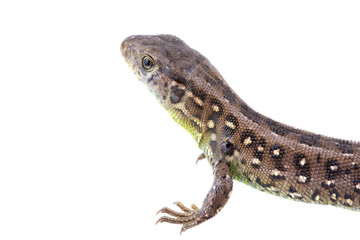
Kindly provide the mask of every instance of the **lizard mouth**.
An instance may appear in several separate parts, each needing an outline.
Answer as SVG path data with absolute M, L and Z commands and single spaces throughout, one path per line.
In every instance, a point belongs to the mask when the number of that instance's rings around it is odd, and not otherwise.
M 123 40 L 120 47 L 120 51 L 123 57 L 127 63 L 129 66 L 130 64 L 131 69 L 134 70 L 134 65 L 133 61 L 131 61 L 133 54 L 133 50 L 131 42 L 131 36 Z

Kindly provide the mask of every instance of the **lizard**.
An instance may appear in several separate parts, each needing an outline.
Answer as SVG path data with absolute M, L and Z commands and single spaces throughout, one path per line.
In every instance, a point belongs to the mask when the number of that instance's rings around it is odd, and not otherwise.
M 158 213 L 167 214 L 156 221 L 182 225 L 181 233 L 215 216 L 227 203 L 233 188 L 233 180 L 239 181 L 258 189 L 281 197 L 309 203 L 326 204 L 353 210 L 360 210 L 360 142 L 333 138 L 292 127 L 273 120 L 255 111 L 236 94 L 209 60 L 176 36 L 164 35 L 137 35 L 126 38 L 121 44 L 120 49 L 125 60 L 137 77 L 155 96 L 158 101 L 169 113 L 172 118 L 189 132 L 203 153 L 199 156 L 198 160 L 206 158 L 213 169 L 213 183 L 200 208 L 193 204 L 190 209 L 179 202 L 174 202 L 182 211 L 176 211 L 167 207 L 160 209 Z

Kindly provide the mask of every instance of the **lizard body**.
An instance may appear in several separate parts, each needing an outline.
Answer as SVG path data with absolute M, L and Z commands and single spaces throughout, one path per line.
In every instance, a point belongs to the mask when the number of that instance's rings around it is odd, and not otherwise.
M 191 210 L 179 202 L 175 202 L 183 212 L 177 212 L 166 207 L 158 211 L 170 215 L 161 217 L 158 222 L 182 224 L 182 232 L 201 223 L 214 216 L 223 208 L 231 195 L 233 179 L 246 183 L 256 188 L 282 197 L 304 202 L 333 205 L 355 210 L 360 209 L 360 143 L 328 137 L 291 127 L 272 120 L 251 109 L 229 86 L 220 74 L 204 56 L 189 47 L 179 38 L 169 35 L 140 35 L 129 37 L 122 42 L 121 52 L 127 62 L 137 76 L 150 90 L 154 94 L 161 105 L 169 112 L 173 119 L 186 129 L 193 137 L 213 168 L 214 174 L 213 185 L 200 208 L 193 205 Z

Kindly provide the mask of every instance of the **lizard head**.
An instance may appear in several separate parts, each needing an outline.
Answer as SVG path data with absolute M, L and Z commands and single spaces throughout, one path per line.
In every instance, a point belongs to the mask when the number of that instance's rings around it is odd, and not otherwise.
M 121 52 L 129 66 L 133 71 L 141 82 L 143 82 L 165 108 L 172 108 L 174 104 L 180 103 L 185 95 L 187 79 L 191 79 L 192 75 L 195 71 L 194 59 L 203 59 L 202 55 L 187 46 L 183 41 L 176 37 L 171 35 L 157 35 L 153 36 L 145 35 L 139 35 L 126 38 L 121 45 Z
M 192 49 L 177 37 L 170 35 L 139 35 L 126 38 L 121 45 L 121 52 L 124 58 L 139 80 L 144 83 L 147 87 L 155 96 L 162 106 L 169 112 L 173 119 L 190 132 L 198 142 L 201 130 L 204 124 L 201 119 L 204 114 L 203 110 L 206 99 L 206 95 L 212 91 L 218 91 L 213 86 L 217 81 L 221 81 L 222 77 L 206 58 L 196 51 Z

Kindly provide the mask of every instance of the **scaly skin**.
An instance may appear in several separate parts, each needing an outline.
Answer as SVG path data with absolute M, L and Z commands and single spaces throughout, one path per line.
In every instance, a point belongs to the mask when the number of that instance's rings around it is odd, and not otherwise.
M 158 211 L 174 217 L 162 216 L 158 222 L 182 224 L 182 232 L 201 223 L 214 216 L 222 209 L 229 199 L 232 189 L 232 179 L 244 182 L 256 188 L 282 197 L 304 202 L 333 205 L 359 211 L 360 201 L 360 143 L 327 137 L 290 127 L 272 120 L 254 111 L 234 93 L 219 73 L 204 56 L 189 47 L 179 38 L 169 35 L 150 36 L 141 35 L 128 37 L 121 45 L 121 53 L 138 78 L 153 92 L 160 104 L 169 112 L 173 119 L 186 129 L 193 137 L 204 154 L 199 159 L 206 157 L 215 171 L 213 185 L 199 210 L 194 204 L 190 210 L 177 201 L 176 205 L 184 212 L 177 212 L 166 207 Z

